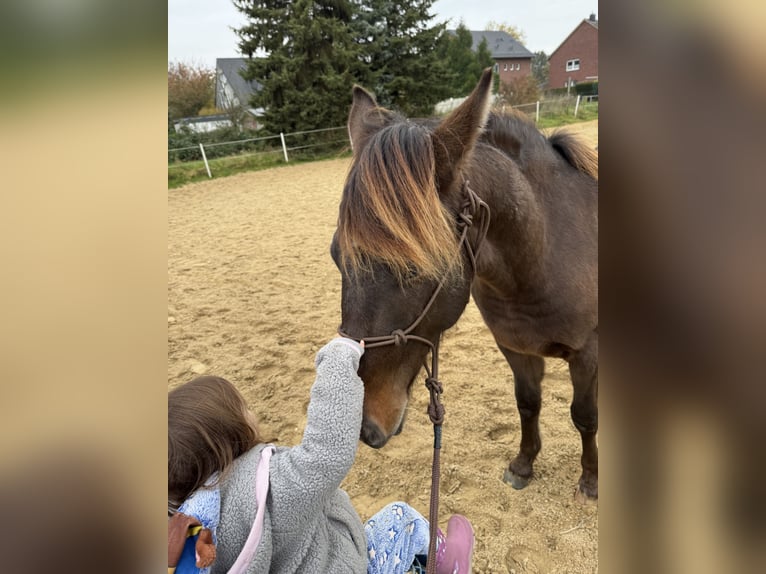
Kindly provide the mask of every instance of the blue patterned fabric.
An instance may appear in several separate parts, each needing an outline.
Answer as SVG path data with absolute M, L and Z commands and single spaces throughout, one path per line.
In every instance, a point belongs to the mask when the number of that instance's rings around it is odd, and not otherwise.
M 404 574 L 410 571 L 414 564 L 416 555 L 427 555 L 429 540 L 429 526 L 427 520 L 414 509 L 405 503 L 396 502 L 388 505 L 366 522 L 365 526 L 368 554 L 368 574 Z
M 220 510 L 221 502 L 219 488 L 211 488 L 207 486 L 214 483 L 217 475 L 215 473 L 206 483 L 206 487 L 201 488 L 196 491 L 178 508 L 178 512 L 196 518 L 203 527 L 212 531 L 213 544 L 217 544 L 217 529 L 220 518 Z M 195 545 L 198 535 L 188 538 L 176 569 L 175 574 L 209 574 L 211 568 L 196 568 L 196 554 Z

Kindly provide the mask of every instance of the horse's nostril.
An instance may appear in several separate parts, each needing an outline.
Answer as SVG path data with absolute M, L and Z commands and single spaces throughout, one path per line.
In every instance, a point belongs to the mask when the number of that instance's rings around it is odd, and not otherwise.
M 362 424 L 360 436 L 364 443 L 373 448 L 380 448 L 386 444 L 387 438 L 377 425 L 366 420 L 364 420 Z

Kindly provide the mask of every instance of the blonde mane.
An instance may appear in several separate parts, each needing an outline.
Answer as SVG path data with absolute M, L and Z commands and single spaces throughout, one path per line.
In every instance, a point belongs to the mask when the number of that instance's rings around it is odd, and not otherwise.
M 572 134 L 567 132 L 557 130 L 552 133 L 548 139 L 551 145 L 574 167 L 579 171 L 598 180 L 598 154 L 584 143 L 583 141 Z
M 404 121 L 387 126 L 371 136 L 366 145 L 355 158 L 345 185 L 339 213 L 337 238 L 342 264 L 348 270 L 356 272 L 372 269 L 372 264 L 379 263 L 386 265 L 401 283 L 415 277 L 423 279 L 438 279 L 460 268 L 463 262 L 458 248 L 455 223 L 440 201 L 436 185 L 434 152 L 431 136 L 425 127 Z

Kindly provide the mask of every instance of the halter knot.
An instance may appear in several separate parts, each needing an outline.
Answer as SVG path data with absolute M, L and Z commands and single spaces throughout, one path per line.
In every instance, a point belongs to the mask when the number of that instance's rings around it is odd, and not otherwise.
M 462 228 L 463 227 L 471 227 L 473 224 L 473 214 L 464 212 L 461 212 L 458 216 L 458 226 Z
M 442 383 L 434 377 L 427 377 L 425 383 L 426 388 L 429 390 L 430 398 L 427 412 L 433 425 L 441 425 L 443 422 L 445 413 L 445 409 L 440 400 L 439 395 L 441 395 L 443 391 Z
M 403 330 L 397 329 L 392 332 L 391 335 L 394 340 L 394 345 L 399 346 L 406 344 L 407 340 L 407 336 Z

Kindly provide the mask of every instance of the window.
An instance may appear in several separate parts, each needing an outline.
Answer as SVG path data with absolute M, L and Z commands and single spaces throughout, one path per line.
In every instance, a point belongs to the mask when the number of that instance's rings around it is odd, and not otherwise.
M 574 59 L 572 60 L 568 60 L 566 64 L 566 71 L 575 71 L 580 69 L 580 60 L 578 59 Z
M 493 70 L 496 74 L 499 70 L 499 64 L 497 63 L 495 63 L 493 67 Z
M 520 63 L 516 63 L 516 70 L 519 71 L 520 69 Z
M 508 71 L 508 63 L 505 63 L 504 66 L 504 71 Z

